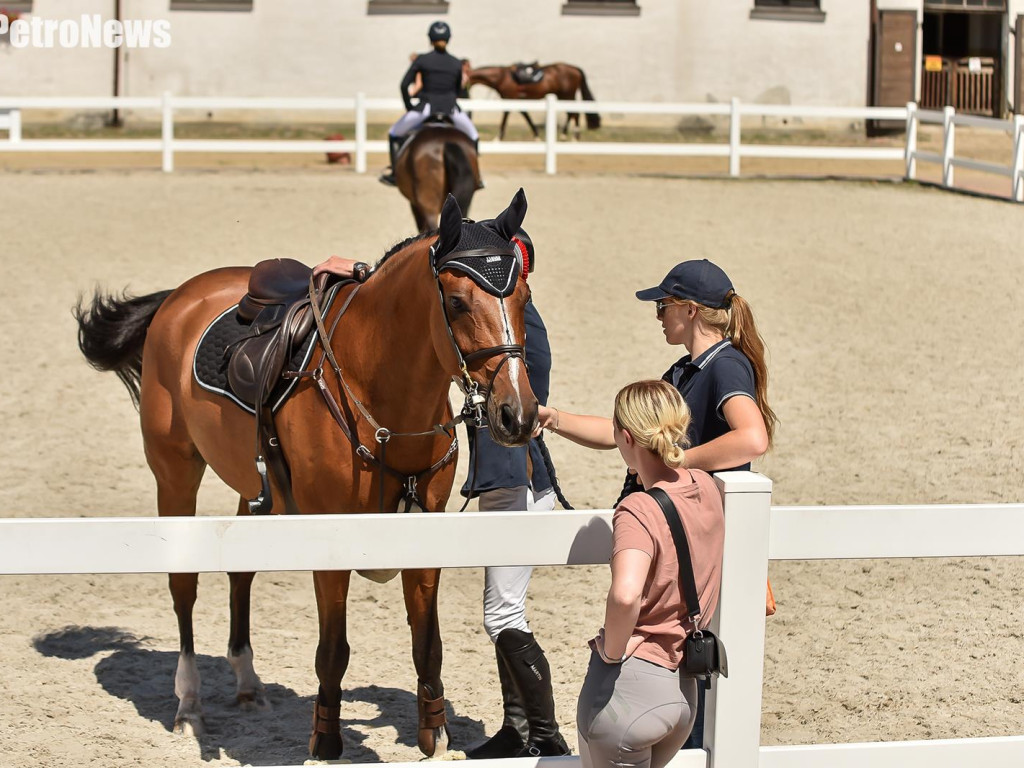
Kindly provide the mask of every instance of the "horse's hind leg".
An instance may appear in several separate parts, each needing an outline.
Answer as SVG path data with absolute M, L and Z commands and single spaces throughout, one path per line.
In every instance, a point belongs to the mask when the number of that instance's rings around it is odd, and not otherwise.
M 427 757 L 440 757 L 447 751 L 448 741 L 443 684 L 440 677 L 442 658 L 442 649 L 437 610 L 437 593 L 440 575 L 440 569 L 418 569 L 402 571 L 403 588 L 408 617 L 412 633 L 413 657 L 418 679 L 417 698 L 419 720 L 418 725 L 418 746 Z
M 188 438 L 175 435 L 175 424 L 167 415 L 171 406 L 157 401 L 157 395 L 151 394 L 143 398 L 141 415 L 146 456 L 157 482 L 158 512 L 160 516 L 195 516 L 196 497 L 206 465 Z M 193 609 L 197 596 L 198 574 L 169 574 L 169 585 L 179 629 L 180 649 L 174 685 L 179 704 L 174 722 L 175 732 L 198 737 L 203 733 L 203 720 L 201 704 L 201 681 L 195 657 L 193 630 Z
M 314 572 L 314 585 L 319 618 L 319 641 L 316 653 L 315 666 L 320 686 L 314 703 L 313 728 L 309 744 L 310 755 L 322 760 L 335 760 L 341 757 L 343 746 L 340 729 L 341 683 L 348 666 L 350 655 L 350 648 L 347 637 L 346 610 L 351 571 L 331 571 L 327 572 Z
M 178 623 L 180 643 L 179 657 L 175 676 L 174 689 L 179 702 L 174 722 L 174 732 L 199 737 L 204 729 L 201 702 L 201 681 L 195 657 L 193 629 L 193 610 L 197 596 L 198 574 L 169 574 L 169 586 Z M 194 516 L 196 495 L 205 466 L 200 458 L 190 461 L 162 458 L 154 461 L 153 451 L 147 450 L 147 456 L 157 478 L 158 488 L 158 508 L 160 516 Z M 167 481 L 168 476 L 174 478 L 173 482 Z
M 264 687 L 253 666 L 253 653 L 250 642 L 250 606 L 251 586 L 256 574 L 251 573 L 229 573 L 230 589 L 230 615 L 231 623 L 227 657 L 236 675 L 236 701 L 242 710 L 257 710 L 266 709 L 270 706 L 265 695 Z M 248 503 L 243 497 L 239 504 L 238 515 L 248 515 Z

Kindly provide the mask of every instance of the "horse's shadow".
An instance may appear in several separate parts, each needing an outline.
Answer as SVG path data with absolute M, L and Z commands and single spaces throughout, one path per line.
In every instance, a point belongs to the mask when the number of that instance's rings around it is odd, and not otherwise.
M 198 741 L 202 760 L 211 761 L 227 756 L 247 765 L 300 764 L 306 757 L 314 696 L 301 696 L 285 686 L 265 682 L 269 710 L 242 713 L 234 702 L 235 678 L 227 658 L 197 655 L 197 663 L 203 682 L 203 701 L 206 732 Z M 178 701 L 172 692 L 178 653 L 146 649 L 149 639 L 115 627 L 72 626 L 34 638 L 35 649 L 44 656 L 73 660 L 87 658 L 101 652 L 114 651 L 95 665 L 96 679 L 108 694 L 131 702 L 142 717 L 159 723 L 170 733 Z M 342 732 L 345 748 L 344 757 L 355 762 L 381 762 L 380 755 L 364 744 L 367 735 L 351 726 L 394 727 L 397 731 L 396 742 L 417 751 L 416 716 L 395 716 L 416 712 L 415 693 L 393 688 L 368 686 L 343 691 Z M 483 722 L 456 714 L 448 704 L 448 720 L 453 748 L 462 748 L 484 738 Z M 372 718 L 346 718 L 345 703 L 360 702 L 375 705 L 380 714 Z

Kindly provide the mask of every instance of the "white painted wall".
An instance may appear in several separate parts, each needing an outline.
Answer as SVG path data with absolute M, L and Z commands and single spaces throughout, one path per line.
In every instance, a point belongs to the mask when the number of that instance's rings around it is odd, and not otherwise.
M 859 106 L 866 103 L 870 24 L 868 0 L 822 0 L 825 22 L 751 19 L 752 0 L 640 0 L 640 16 L 566 16 L 561 13 L 562 0 L 452 0 L 445 18 L 454 30 L 450 51 L 479 65 L 505 63 L 516 60 L 567 61 L 583 67 L 595 96 L 604 100 L 725 102 L 731 98 L 776 103 Z M 410 52 L 426 50 L 429 15 L 368 15 L 367 0 L 256 0 L 252 12 L 171 12 L 169 0 L 137 0 L 123 4 L 131 18 L 170 19 L 172 46 L 124 51 L 122 94 L 149 97 L 168 89 L 178 95 L 283 96 L 350 96 L 361 90 L 371 96 L 395 96 Z M 105 49 L 18 49 L 0 43 L 0 95 L 109 95 L 112 91 L 113 53 Z M 34 0 L 34 15 L 53 19 L 74 18 L 85 12 L 112 16 L 114 0 Z M 878 0 L 880 9 L 922 9 L 923 0 Z M 1010 0 L 1009 24 L 1024 8 L 1024 0 Z

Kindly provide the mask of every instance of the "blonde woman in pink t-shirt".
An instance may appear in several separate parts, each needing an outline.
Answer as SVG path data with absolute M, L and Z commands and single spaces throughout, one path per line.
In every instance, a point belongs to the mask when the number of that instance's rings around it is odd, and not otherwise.
M 678 583 L 679 563 L 671 532 L 657 501 L 642 491 L 623 498 L 613 517 L 612 583 L 607 596 L 605 623 L 590 643 L 593 653 L 578 703 L 577 718 L 580 754 L 584 768 L 663 767 L 679 751 L 693 727 L 696 714 L 697 680 L 679 675 L 684 639 L 695 628 L 686 615 L 685 599 Z M 615 442 L 626 464 L 637 472 L 645 488 L 662 487 L 673 501 L 688 539 L 701 610 L 698 622 L 702 629 L 709 624 L 719 599 L 724 533 L 723 499 L 708 473 L 683 468 L 685 438 L 690 419 L 689 411 L 679 392 L 666 381 L 633 382 L 616 395 L 613 423 Z

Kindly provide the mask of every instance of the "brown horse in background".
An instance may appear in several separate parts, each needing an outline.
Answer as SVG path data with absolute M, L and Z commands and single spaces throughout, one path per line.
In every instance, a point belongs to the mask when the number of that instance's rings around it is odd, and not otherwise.
M 402 194 L 410 203 L 417 227 L 421 233 L 435 229 L 446 198 L 450 194 L 454 196 L 464 214 L 468 215 L 473 196 L 480 185 L 480 175 L 477 151 L 473 141 L 449 123 L 439 122 L 427 122 L 407 141 L 398 154 L 393 171 L 396 184 Z
M 567 63 L 556 63 L 538 67 L 544 71 L 540 82 L 523 84 L 517 81 L 514 76 L 517 66 L 489 66 L 470 70 L 467 87 L 476 84 L 485 85 L 497 91 L 503 99 L 541 99 L 551 92 L 560 100 L 575 100 L 579 91 L 583 100 L 593 101 L 594 97 L 588 87 L 585 74 L 581 68 Z M 579 113 L 569 113 L 562 131 L 563 136 L 567 136 L 570 122 L 575 120 L 575 135 L 579 138 L 580 126 Z M 587 129 L 596 129 L 600 127 L 600 115 L 596 113 L 586 113 Z M 509 113 L 504 112 L 497 139 L 504 139 Z M 539 133 L 528 113 L 522 112 L 535 138 L 539 138 Z
M 524 310 L 529 290 L 521 279 L 503 299 L 484 290 L 454 262 L 447 268 L 441 260 L 456 249 L 466 227 L 485 227 L 463 221 L 458 205 L 450 197 L 442 213 L 440 233 L 410 238 L 385 255 L 367 282 L 344 284 L 323 319 L 337 367 L 323 365 L 327 350 L 320 349 L 320 377 L 302 378 L 274 417 L 281 445 L 291 471 L 291 493 L 299 512 L 308 514 L 395 511 L 411 494 L 425 511 L 444 511 L 456 473 L 455 432 L 448 395 L 453 376 L 470 392 L 480 388 L 492 436 L 505 445 L 525 445 L 536 423 L 537 403 L 523 370 Z M 192 374 L 193 358 L 204 330 L 246 295 L 252 268 L 228 267 L 201 274 L 173 290 L 136 298 L 94 295 L 90 308 L 76 307 L 80 347 L 93 367 L 116 372 L 139 405 L 146 458 L 156 478 L 159 516 L 195 516 L 199 484 L 207 466 L 240 495 L 238 515 L 249 514 L 248 502 L 262 485 L 254 464 L 255 418 L 223 396 L 200 388 Z M 340 727 L 341 683 L 351 655 L 346 630 L 346 603 L 351 571 L 314 572 L 313 578 L 320 625 L 315 667 L 319 683 L 309 752 L 317 759 L 337 759 L 343 752 Z M 442 650 L 437 611 L 438 569 L 412 569 L 401 572 L 417 677 L 418 746 L 425 755 L 444 754 L 448 740 L 441 675 Z M 168 578 L 181 637 L 174 689 L 180 701 L 174 720 L 176 731 L 201 735 L 204 726 L 193 636 L 193 609 L 197 595 L 198 574 L 172 574 Z M 254 669 L 249 633 L 251 573 L 231 573 L 228 658 L 237 676 L 236 701 L 245 709 L 267 707 L 264 687 Z M 526 201 L 521 189 L 511 205 L 487 227 L 492 243 L 511 239 L 525 217 Z M 274 514 L 285 510 L 281 485 L 274 481 Z M 334 419 L 322 388 L 333 395 Z M 380 425 L 390 431 L 390 439 L 380 440 Z

